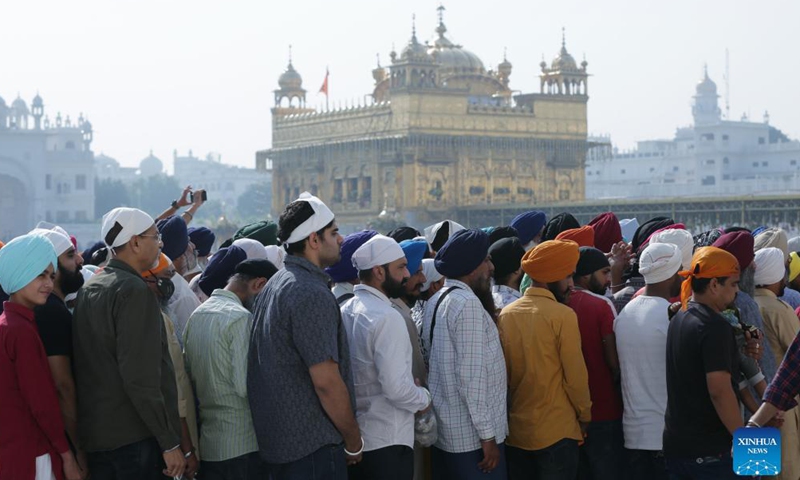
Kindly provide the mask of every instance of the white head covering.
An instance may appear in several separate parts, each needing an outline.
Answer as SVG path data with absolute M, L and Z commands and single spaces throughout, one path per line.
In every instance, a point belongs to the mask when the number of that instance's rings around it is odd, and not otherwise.
M 644 277 L 646 284 L 650 285 L 662 282 L 672 277 L 681 269 L 682 261 L 682 256 L 681 252 L 677 246 L 671 243 L 653 243 L 651 242 L 642 253 L 639 260 L 639 271 Z
M 334 214 L 320 199 L 312 195 L 308 192 L 303 192 L 296 201 L 306 201 L 312 206 L 314 213 L 312 216 L 292 231 L 289 238 L 283 241 L 284 244 L 292 244 L 306 239 L 313 233 L 320 230 L 334 220 Z
M 54 247 L 57 256 L 59 256 L 74 247 L 73 246 L 68 234 L 61 227 L 55 226 L 51 229 L 45 229 L 38 226 L 29 233 L 31 234 L 36 234 L 44 236 L 50 240 Z
M 284 261 L 286 253 L 284 249 L 279 246 L 271 245 L 265 247 L 267 254 L 266 260 L 270 261 L 279 271 L 285 267 Z
M 627 242 L 631 242 L 635 233 L 639 226 L 638 220 L 635 218 L 630 219 L 623 219 L 619 221 L 623 238 Z
M 445 220 L 443 221 L 427 227 L 424 230 L 424 234 L 425 238 L 429 245 L 431 245 L 436 237 L 436 235 L 445 223 L 449 223 L 450 227 L 449 234 L 448 238 L 453 236 L 453 234 L 466 228 L 451 220 Z
M 422 264 L 424 274 L 426 278 L 425 282 L 422 286 L 421 291 L 425 292 L 430 288 L 431 284 L 438 281 L 444 277 L 435 268 L 435 259 L 423 259 Z
M 401 258 L 405 258 L 405 254 L 397 242 L 392 238 L 379 234 L 371 238 L 355 251 L 352 256 L 352 262 L 354 267 L 359 271 L 368 270 L 374 267 L 388 264 Z
M 234 241 L 232 244 L 240 248 L 245 251 L 248 260 L 251 259 L 267 259 L 267 251 L 263 244 L 259 241 L 247 238 L 241 238 Z
M 756 251 L 754 260 L 756 267 L 754 282 L 756 286 L 768 286 L 779 282 L 786 276 L 786 266 L 783 253 L 779 248 L 769 247 Z
M 683 270 L 689 270 L 691 267 L 691 263 L 694 247 L 694 241 L 691 233 L 686 230 L 680 229 L 671 229 L 659 232 L 653 235 L 650 240 L 650 243 L 667 243 L 672 244 L 678 247 L 681 253 L 682 259 L 681 263 Z
M 112 210 L 103 216 L 101 231 L 101 237 L 108 247 L 114 248 L 127 244 L 133 236 L 142 234 L 155 224 L 153 218 L 149 215 L 141 210 L 133 208 L 121 207 Z
M 800 236 L 796 237 L 794 237 L 788 240 L 788 244 L 789 252 L 800 252 Z

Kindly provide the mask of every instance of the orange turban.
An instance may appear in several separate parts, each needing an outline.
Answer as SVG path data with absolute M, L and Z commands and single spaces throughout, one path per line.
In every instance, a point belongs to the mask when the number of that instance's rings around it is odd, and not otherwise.
M 681 300 L 683 309 L 686 309 L 688 301 L 692 294 L 691 282 L 693 278 L 700 278 L 704 279 L 728 277 L 734 275 L 738 275 L 740 272 L 739 260 L 730 253 L 717 247 L 701 247 L 694 254 L 691 263 L 691 270 L 677 272 L 682 276 L 686 278 L 682 284 L 681 293 Z
M 594 247 L 595 243 L 595 235 L 594 228 L 591 226 L 587 225 L 579 228 L 566 230 L 556 236 L 556 240 L 571 240 L 577 243 L 581 247 Z
M 169 267 L 172 263 L 170 259 L 163 253 L 160 253 L 157 266 L 153 268 L 148 269 L 141 273 L 143 277 L 147 278 L 148 277 L 154 276 Z
M 3 243 L 5 242 L 0 241 L 0 249 L 2 249 L 5 244 Z
M 541 283 L 551 283 L 563 280 L 574 273 L 579 259 L 579 245 L 573 240 L 553 240 L 543 242 L 527 252 L 522 259 L 522 267 L 531 279 Z

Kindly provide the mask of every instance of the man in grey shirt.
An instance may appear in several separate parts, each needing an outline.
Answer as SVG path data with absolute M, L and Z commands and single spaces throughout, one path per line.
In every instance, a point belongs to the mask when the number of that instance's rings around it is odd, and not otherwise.
M 288 253 L 284 268 L 271 279 L 257 299 L 253 310 L 254 322 L 249 349 L 247 383 L 249 401 L 261 457 L 268 465 L 273 480 L 347 480 L 347 465 L 359 462 L 364 447 L 355 417 L 355 399 L 347 338 L 336 299 L 328 287 L 329 278 L 322 269 L 339 261 L 342 239 L 332 213 L 324 203 L 307 193 L 303 193 L 298 200 L 288 205 L 279 220 L 279 237 Z

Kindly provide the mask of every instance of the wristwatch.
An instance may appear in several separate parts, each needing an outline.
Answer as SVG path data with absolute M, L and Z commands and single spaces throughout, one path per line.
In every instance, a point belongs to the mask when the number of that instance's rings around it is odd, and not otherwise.
M 177 200 L 173 200 L 171 204 L 172 208 L 175 209 L 179 208 Z

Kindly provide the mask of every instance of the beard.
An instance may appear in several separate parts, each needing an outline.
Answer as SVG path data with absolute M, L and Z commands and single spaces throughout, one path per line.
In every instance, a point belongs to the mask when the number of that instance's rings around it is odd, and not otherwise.
M 755 273 L 755 265 L 756 264 L 752 263 L 741 273 L 740 278 L 739 289 L 753 298 L 755 291 L 755 281 L 754 277 Z
M 408 278 L 404 278 L 400 281 L 397 281 L 388 275 L 388 271 L 385 279 L 381 285 L 381 287 L 386 294 L 390 298 L 398 298 L 403 297 L 406 293 L 405 286 L 407 282 Z
M 588 290 L 593 293 L 597 295 L 604 296 L 606 292 L 606 285 L 600 283 L 596 278 L 597 277 L 592 276 L 589 281 Z
M 565 305 L 569 302 L 569 294 L 570 293 L 569 289 L 563 290 L 560 287 L 558 283 L 549 283 L 547 285 L 549 290 L 554 296 L 557 301 L 558 302 Z
M 73 272 L 66 269 L 59 263 L 58 265 L 59 285 L 61 290 L 64 295 L 68 295 L 76 292 L 84 285 L 84 278 L 81 272 L 81 267 L 79 267 Z
M 243 301 L 243 305 L 248 311 L 252 312 L 254 304 L 255 304 L 256 296 L 249 296 Z

